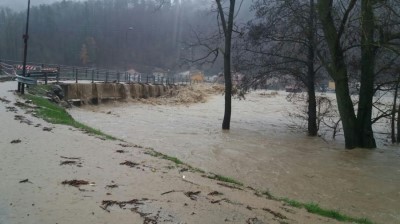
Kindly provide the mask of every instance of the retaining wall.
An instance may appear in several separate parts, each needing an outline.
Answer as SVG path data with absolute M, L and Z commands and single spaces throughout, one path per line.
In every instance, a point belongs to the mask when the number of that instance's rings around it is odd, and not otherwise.
M 61 84 L 66 100 L 79 100 L 86 103 L 101 103 L 102 100 L 114 100 L 135 99 L 155 97 L 158 97 L 166 95 L 172 95 L 179 87 L 175 85 L 163 85 L 141 84 L 134 83 L 130 84 L 114 83 L 72 83 L 70 84 Z

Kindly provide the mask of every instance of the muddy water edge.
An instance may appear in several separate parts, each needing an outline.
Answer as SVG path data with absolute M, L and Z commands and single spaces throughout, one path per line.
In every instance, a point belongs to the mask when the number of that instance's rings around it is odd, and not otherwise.
M 75 119 L 132 143 L 154 148 L 158 151 L 178 158 L 203 170 L 232 177 L 258 189 L 270 191 L 274 196 L 287 197 L 305 202 L 315 202 L 326 208 L 335 209 L 350 215 L 369 218 L 379 223 L 400 223 L 400 151 L 398 147 L 385 146 L 375 150 L 354 149 L 345 151 L 341 140 L 333 141 L 307 137 L 299 130 L 290 128 L 290 123 L 286 112 L 293 110 L 292 105 L 285 100 L 285 92 L 269 98 L 255 92 L 248 95 L 246 100 L 233 102 L 231 130 L 227 132 L 221 131 L 224 101 L 221 95 L 211 97 L 206 103 L 187 105 L 151 105 L 138 102 L 110 103 L 99 106 L 86 106 L 69 110 Z

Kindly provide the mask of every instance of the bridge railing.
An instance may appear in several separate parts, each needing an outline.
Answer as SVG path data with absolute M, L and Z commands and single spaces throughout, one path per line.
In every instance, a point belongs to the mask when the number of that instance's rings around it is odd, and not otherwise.
M 138 73 L 132 74 L 127 72 L 109 69 L 104 69 L 88 67 L 82 67 L 62 65 L 52 64 L 46 64 L 40 63 L 28 62 L 27 64 L 28 74 L 30 70 L 31 71 L 35 71 L 50 70 L 58 72 L 57 81 L 67 81 L 79 83 L 80 82 L 110 82 L 121 83 L 119 82 L 128 83 L 140 83 L 163 84 L 190 84 L 191 81 L 189 77 L 183 77 L 176 74 L 161 75 L 157 75 L 142 73 Z M 0 60 L 0 63 L 4 63 L 13 67 L 15 71 L 15 75 L 19 74 L 20 76 L 22 73 L 22 62 L 18 61 L 6 60 Z

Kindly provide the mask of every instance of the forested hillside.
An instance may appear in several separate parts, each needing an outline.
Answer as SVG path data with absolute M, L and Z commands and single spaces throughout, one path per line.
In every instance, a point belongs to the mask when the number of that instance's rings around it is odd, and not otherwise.
M 180 61 L 181 57 L 192 57 L 196 52 L 195 48 L 186 47 L 193 29 L 200 30 L 215 29 L 215 17 L 210 15 L 210 8 L 199 9 L 197 2 L 186 0 L 179 3 L 160 6 L 153 1 L 125 0 L 92 0 L 87 2 L 73 1 L 64 1 L 47 5 L 33 6 L 31 10 L 30 23 L 30 32 L 28 60 L 37 62 L 54 63 L 73 65 L 104 67 L 120 69 L 138 68 L 142 70 L 158 67 L 164 69 L 176 70 L 182 65 Z M 23 48 L 22 35 L 24 30 L 26 11 L 17 12 L 7 8 L 0 8 L 0 59 L 21 60 Z

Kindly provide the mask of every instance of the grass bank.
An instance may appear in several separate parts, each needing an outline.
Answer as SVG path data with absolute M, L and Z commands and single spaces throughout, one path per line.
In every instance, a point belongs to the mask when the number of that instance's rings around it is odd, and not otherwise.
M 74 120 L 72 116 L 63 108 L 51 102 L 47 99 L 42 97 L 28 94 L 26 93 L 25 98 L 32 101 L 37 107 L 35 111 L 37 116 L 41 118 L 50 123 L 66 125 L 74 127 L 82 130 L 88 133 L 96 135 L 111 140 L 118 140 L 114 137 L 106 134 L 96 129 L 90 127 Z

